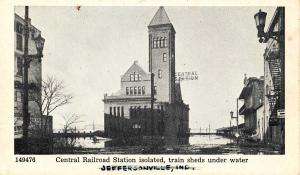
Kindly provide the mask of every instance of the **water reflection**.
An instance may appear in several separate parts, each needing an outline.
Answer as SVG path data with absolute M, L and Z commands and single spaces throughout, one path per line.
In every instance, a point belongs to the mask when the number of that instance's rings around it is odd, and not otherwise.
M 193 135 L 195 136 L 191 136 L 189 140 L 190 145 L 195 145 L 199 146 L 200 145 L 208 147 L 213 147 L 223 145 L 225 145 L 229 143 L 232 143 L 232 140 L 228 138 L 223 137 L 219 135 Z
M 146 143 L 142 144 L 139 140 L 135 138 L 131 139 L 126 139 L 126 141 L 123 139 L 114 140 L 100 137 L 95 137 L 97 138 L 77 138 L 76 142 L 76 146 L 80 146 L 83 148 L 104 148 L 115 147 L 130 146 L 134 146 L 147 145 Z M 215 135 L 194 135 L 189 137 L 189 144 L 192 145 L 198 146 L 200 145 L 204 147 L 212 147 L 222 145 L 233 142 L 229 139 L 221 136 Z

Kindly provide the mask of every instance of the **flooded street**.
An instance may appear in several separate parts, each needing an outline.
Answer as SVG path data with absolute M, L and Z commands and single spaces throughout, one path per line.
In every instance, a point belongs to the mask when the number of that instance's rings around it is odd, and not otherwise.
M 275 147 L 271 145 L 259 143 L 241 143 L 237 144 L 235 140 L 231 139 L 218 135 L 192 135 L 189 139 L 189 144 L 177 145 L 165 145 L 160 147 L 159 150 L 156 150 L 152 153 L 159 154 L 251 154 L 255 155 L 262 154 L 279 154 L 279 148 Z M 92 138 L 87 137 L 85 138 L 77 138 L 75 146 L 78 148 L 75 152 L 77 154 L 149 154 L 149 145 L 145 145 L 143 146 L 136 143 L 129 143 L 129 145 L 123 145 L 118 144 L 118 141 L 100 137 Z
M 236 141 L 219 135 L 192 135 L 189 139 L 189 144 L 179 145 L 166 145 L 162 146 L 160 150 L 157 150 L 159 154 L 279 154 L 279 151 L 273 147 L 259 143 L 241 143 L 237 144 Z M 144 146 L 133 143 L 130 143 L 130 146 L 126 145 L 118 145 L 116 141 L 110 139 L 98 137 L 96 138 L 80 138 L 76 140 L 76 147 L 81 148 L 77 150 L 77 153 L 109 154 L 146 154 L 145 150 L 150 146 Z
M 215 147 L 224 145 L 228 144 L 232 142 L 233 141 L 229 139 L 221 136 L 215 135 L 194 135 L 189 137 L 189 145 L 192 146 L 199 146 L 208 148 L 209 147 Z M 92 138 L 86 137 L 88 138 L 78 138 L 76 141 L 76 146 L 79 146 L 83 148 L 95 148 L 93 149 L 100 148 L 108 148 L 113 146 L 106 146 L 109 145 L 105 143 L 111 142 L 111 139 L 104 138 L 100 137 L 96 138 Z M 119 147 L 122 145 L 117 145 L 114 147 Z

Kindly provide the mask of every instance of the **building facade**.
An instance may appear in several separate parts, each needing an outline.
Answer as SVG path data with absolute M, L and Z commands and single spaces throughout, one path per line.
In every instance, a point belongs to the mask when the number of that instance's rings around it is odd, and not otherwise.
M 264 91 L 264 100 L 265 134 L 265 140 L 274 143 L 284 145 L 285 121 L 285 68 L 285 20 L 284 7 L 277 7 L 277 8 L 268 28 L 267 33 L 277 33 L 277 36 L 271 38 L 267 38 L 264 42 L 268 43 L 264 54 L 264 74 L 265 78 Z
M 21 138 L 23 133 L 22 124 L 23 126 L 23 93 L 24 71 L 24 55 L 25 33 L 24 27 L 25 25 L 25 20 L 19 16 L 20 15 L 15 14 L 14 27 L 14 41 L 15 45 L 14 52 L 14 134 L 15 138 Z M 40 108 L 42 97 L 42 66 L 41 59 L 34 59 L 29 63 L 28 74 L 28 83 L 29 87 L 28 104 L 28 109 L 30 117 L 29 132 L 29 136 L 38 136 L 41 134 L 40 129 L 47 127 L 47 133 L 52 133 L 52 117 L 50 116 L 46 117 L 42 115 Z M 37 52 L 35 44 L 35 38 L 41 34 L 41 31 L 32 25 L 29 18 L 29 29 L 28 50 L 28 54 L 36 54 Z
M 167 139 L 172 138 L 176 138 L 187 135 L 189 131 L 189 127 L 188 123 L 189 119 L 189 106 L 184 103 L 181 96 L 180 84 L 175 82 L 175 30 L 164 8 L 160 7 L 156 13 L 148 26 L 149 40 L 149 72 L 144 71 L 135 60 L 133 64 L 125 73 L 121 78 L 121 87 L 120 91 L 114 94 L 110 95 L 105 94 L 103 100 L 104 104 L 105 122 L 105 133 L 110 136 L 119 135 L 123 133 L 130 133 L 133 128 L 140 128 L 142 132 L 142 135 L 160 135 Z M 152 98 L 151 93 L 151 72 L 154 76 L 153 81 L 154 109 L 150 111 Z M 113 128 L 121 128 L 128 125 L 125 130 L 115 129 Z M 141 119 L 142 122 L 137 122 L 137 118 Z M 150 127 L 153 127 L 151 132 L 148 132 Z M 122 122 L 121 127 L 119 121 L 123 121 Z
M 262 125 L 261 124 L 261 116 L 262 118 L 263 114 L 261 111 L 263 104 L 263 89 L 264 81 L 263 77 L 258 78 L 254 77 L 250 77 L 250 78 L 245 77 L 244 82 L 244 87 L 239 97 L 239 99 L 244 101 L 244 102 L 243 106 L 239 109 L 239 115 L 243 115 L 244 117 L 245 128 L 243 129 L 243 133 L 250 136 L 252 135 L 256 135 L 260 138 L 260 129 Z

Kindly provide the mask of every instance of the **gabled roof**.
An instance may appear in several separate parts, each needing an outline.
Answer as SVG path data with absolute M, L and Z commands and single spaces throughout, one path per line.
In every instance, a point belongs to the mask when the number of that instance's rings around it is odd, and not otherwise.
M 164 7 L 161 6 L 156 13 L 152 19 L 149 25 L 150 26 L 160 25 L 165 24 L 171 24 L 171 23 L 167 14 L 164 8 Z
M 149 77 L 147 73 L 139 66 L 137 61 L 134 61 L 134 62 L 130 68 L 122 75 L 121 80 L 121 81 L 125 81 L 126 75 L 127 75 L 134 71 L 136 72 L 140 72 L 138 73 L 142 74 L 142 76 L 146 76 L 148 80 L 149 78 Z

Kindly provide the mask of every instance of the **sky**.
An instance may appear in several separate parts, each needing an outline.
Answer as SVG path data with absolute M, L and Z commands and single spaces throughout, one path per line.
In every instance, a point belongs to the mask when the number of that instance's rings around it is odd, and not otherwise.
M 112 94 L 120 89 L 120 76 L 137 60 L 139 65 L 148 72 L 148 31 L 147 27 L 159 7 L 154 6 L 142 7 L 100 7 L 82 6 L 79 11 L 74 7 L 44 7 L 34 6 L 29 8 L 29 16 L 33 25 L 42 31 L 42 35 L 45 39 L 42 66 L 43 77 L 52 76 L 64 81 L 67 93 L 71 93 L 74 97 L 72 103 L 57 110 L 53 114 L 54 129 L 60 129 L 63 125 L 62 115 L 75 113 L 81 115 L 82 122 L 78 127 L 85 129 L 90 129 L 94 121 L 96 129 L 103 129 L 104 119 L 104 104 L 102 100 L 105 93 Z M 253 16 L 261 9 L 267 13 L 266 28 L 272 18 L 276 8 L 272 7 L 164 7 L 176 31 L 176 72 L 197 71 L 199 76 L 198 80 L 181 82 L 182 97 L 185 103 L 189 104 L 190 110 L 190 126 L 191 130 L 206 129 L 210 123 L 211 130 L 230 125 L 230 111 L 236 111 L 236 99 L 239 95 L 243 87 L 244 73 L 249 77 L 258 77 L 263 75 L 263 53 L 266 45 L 258 42 L 256 25 Z M 24 7 L 17 6 L 15 12 L 24 18 Z M 241 115 L 239 121 L 244 122 Z M 231 120 L 234 125 L 235 120 Z M 243 104 L 242 100 L 239 105 Z

